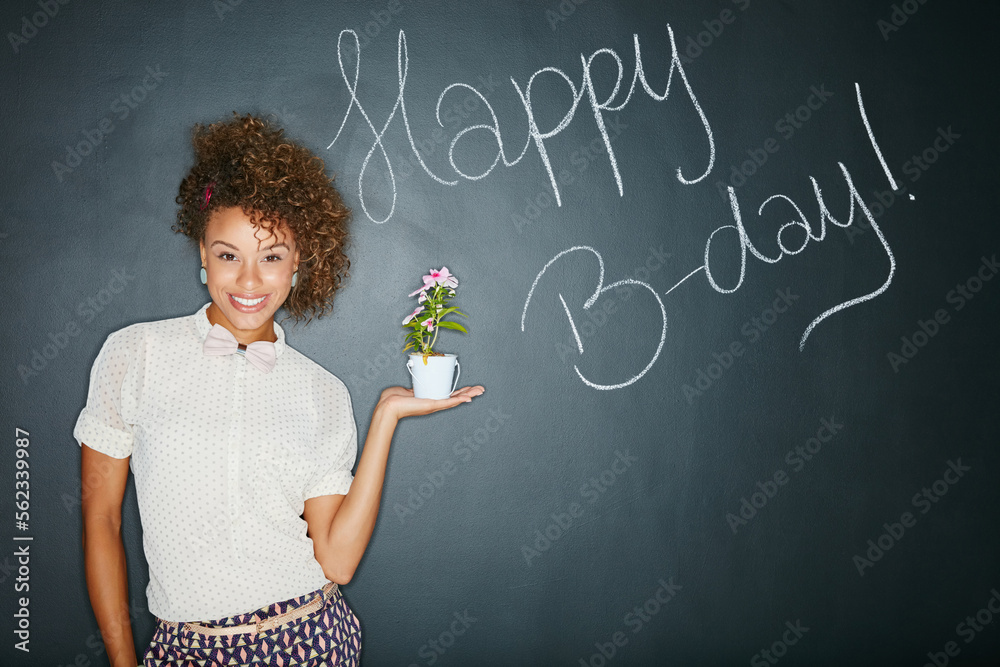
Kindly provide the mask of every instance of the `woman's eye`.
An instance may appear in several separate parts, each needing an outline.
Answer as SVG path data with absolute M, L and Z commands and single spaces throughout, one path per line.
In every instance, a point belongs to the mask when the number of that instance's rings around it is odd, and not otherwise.
M 229 257 L 235 259 L 235 256 L 231 253 L 220 253 L 219 258 L 224 260 L 225 261 L 230 261 Z
M 278 255 L 271 255 L 266 258 L 266 260 L 281 261 L 282 257 Z

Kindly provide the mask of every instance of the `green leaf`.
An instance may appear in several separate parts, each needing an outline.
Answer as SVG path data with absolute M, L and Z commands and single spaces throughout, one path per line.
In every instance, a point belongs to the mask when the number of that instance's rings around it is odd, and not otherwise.
M 448 321 L 438 322 L 438 326 L 442 328 L 458 330 L 463 332 L 468 333 L 466 329 L 461 325 L 457 323 Z

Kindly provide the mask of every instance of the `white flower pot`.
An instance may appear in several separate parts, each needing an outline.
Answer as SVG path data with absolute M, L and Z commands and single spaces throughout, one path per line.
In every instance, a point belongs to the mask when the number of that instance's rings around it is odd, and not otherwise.
M 440 399 L 449 397 L 457 386 L 460 370 L 460 365 L 455 354 L 446 354 L 442 356 L 428 356 L 426 366 L 422 354 L 410 354 L 406 366 L 412 377 L 412 384 L 415 397 L 420 398 Z

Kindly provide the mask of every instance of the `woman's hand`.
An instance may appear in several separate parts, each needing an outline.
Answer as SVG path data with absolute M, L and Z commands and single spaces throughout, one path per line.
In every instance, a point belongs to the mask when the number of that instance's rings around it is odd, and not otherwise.
M 433 399 L 415 398 L 413 390 L 398 386 L 390 387 L 384 390 L 375 409 L 376 414 L 380 412 L 386 416 L 398 420 L 404 417 L 430 414 L 442 410 L 454 407 L 462 403 L 471 402 L 473 398 L 484 393 L 485 389 L 482 385 L 462 387 L 453 392 L 450 397 L 442 399 Z

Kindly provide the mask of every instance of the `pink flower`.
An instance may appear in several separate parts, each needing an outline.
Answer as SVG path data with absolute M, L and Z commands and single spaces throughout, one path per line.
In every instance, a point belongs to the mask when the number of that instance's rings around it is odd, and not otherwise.
M 447 267 L 442 267 L 439 271 L 432 269 L 429 274 L 423 277 L 426 286 L 428 283 L 451 287 L 457 287 L 457 279 L 448 271 Z
M 434 286 L 434 282 L 432 279 L 429 283 L 425 278 L 425 282 L 423 286 L 415 290 L 408 295 L 410 297 L 414 296 L 421 292 L 426 290 L 429 288 Z
M 426 291 L 421 290 L 420 292 L 420 296 L 418 298 L 418 303 L 422 303 L 427 300 L 427 296 Z
M 428 331 L 433 331 L 434 327 L 434 317 L 429 317 L 424 321 L 420 323 L 422 326 L 426 327 Z
M 423 306 L 418 306 L 412 313 L 403 320 L 402 324 L 405 325 L 409 323 L 415 316 L 423 310 Z

